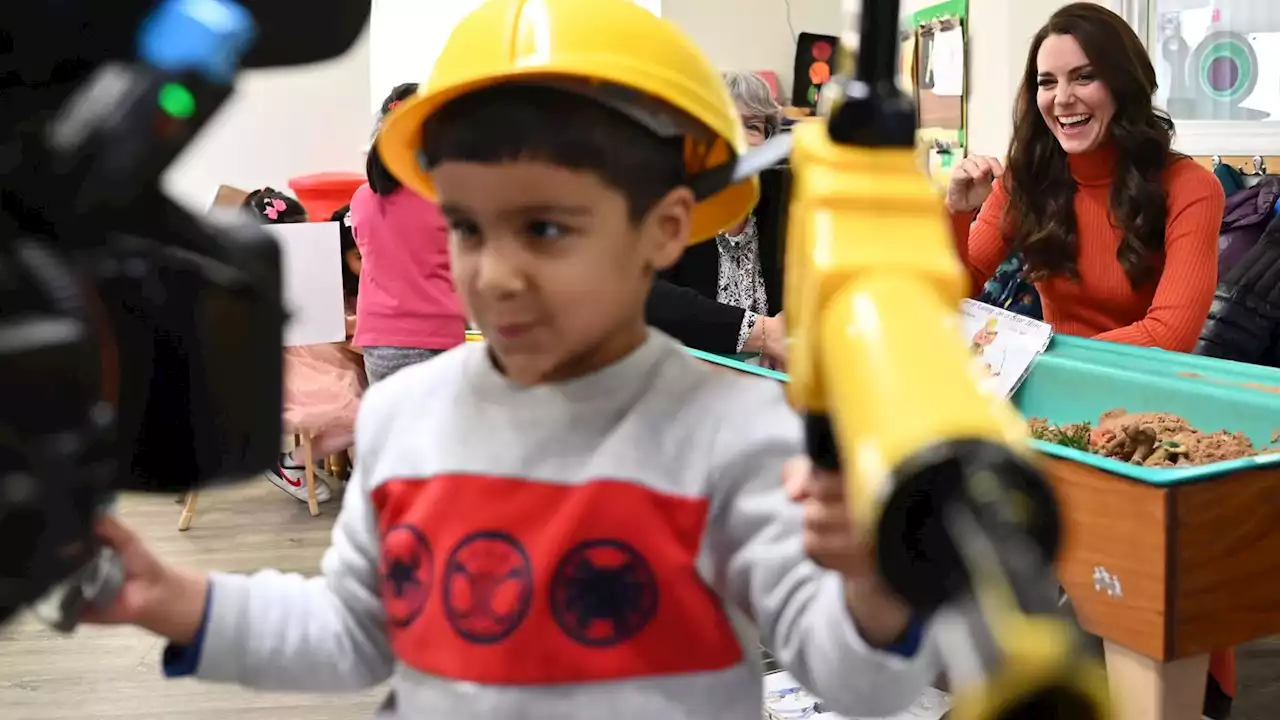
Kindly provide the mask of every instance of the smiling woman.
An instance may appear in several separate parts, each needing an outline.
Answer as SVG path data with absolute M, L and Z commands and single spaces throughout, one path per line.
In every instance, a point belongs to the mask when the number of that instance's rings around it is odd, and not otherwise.
M 1217 236 L 1225 200 L 1220 184 L 1208 171 L 1170 149 L 1174 126 L 1168 115 L 1152 105 L 1157 77 L 1140 39 L 1119 16 L 1092 2 L 1078 2 L 1059 9 L 1035 36 L 1027 57 L 1007 169 L 995 158 L 970 157 L 954 173 L 947 196 L 962 254 L 978 288 L 1010 253 L 1018 253 L 1041 296 L 1045 319 L 1060 333 L 1186 352 L 1191 350 L 1205 321 L 1216 283 Z
M 1139 38 L 1119 16 L 1092 2 L 1078 2 L 1059 9 L 1033 39 L 1026 61 L 1007 167 L 993 157 L 968 157 L 953 175 L 946 197 L 960 251 L 977 289 L 1011 253 L 1019 254 L 1041 297 L 1045 319 L 1060 333 L 1184 352 L 1192 350 L 1207 316 L 1217 281 L 1217 237 L 1226 198 L 1214 175 L 1171 149 L 1174 127 L 1169 115 L 1153 106 L 1157 75 Z M 1216 719 L 1215 704 L 1233 691 L 1233 658 L 1229 651 L 1215 657 L 1205 713 Z

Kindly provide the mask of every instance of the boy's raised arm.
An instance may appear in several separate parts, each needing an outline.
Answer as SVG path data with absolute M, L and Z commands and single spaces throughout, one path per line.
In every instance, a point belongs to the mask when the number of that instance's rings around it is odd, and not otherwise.
M 788 498 L 782 486 L 783 464 L 803 452 L 802 423 L 785 403 L 780 388 L 755 382 L 734 386 L 730 402 L 737 422 L 719 432 L 714 452 L 718 467 L 713 482 L 712 538 L 717 567 L 717 591 L 756 621 L 764 644 L 786 669 L 837 713 L 854 716 L 885 716 L 901 710 L 915 701 L 938 673 L 937 655 L 918 627 L 912 641 L 884 651 L 870 646 L 851 618 L 849 585 L 843 575 L 819 567 L 804 554 L 802 508 Z

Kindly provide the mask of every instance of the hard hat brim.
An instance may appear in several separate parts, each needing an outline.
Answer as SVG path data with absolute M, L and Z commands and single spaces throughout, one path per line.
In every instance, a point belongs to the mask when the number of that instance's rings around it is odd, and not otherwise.
M 523 71 L 517 68 L 501 77 L 488 76 L 468 83 L 459 83 L 441 91 L 423 92 L 399 104 L 383 121 L 373 150 L 379 152 L 385 168 L 408 189 L 426 198 L 437 200 L 437 193 L 433 182 L 421 159 L 423 128 L 428 119 L 451 101 L 470 93 L 502 83 L 535 82 L 540 79 L 554 80 L 581 79 L 597 82 L 609 79 L 599 76 L 583 77 L 577 73 L 548 73 L 546 66 Z M 698 202 L 692 213 L 690 245 L 710 239 L 723 230 L 743 220 L 759 201 L 759 180 L 754 176 L 733 184 Z

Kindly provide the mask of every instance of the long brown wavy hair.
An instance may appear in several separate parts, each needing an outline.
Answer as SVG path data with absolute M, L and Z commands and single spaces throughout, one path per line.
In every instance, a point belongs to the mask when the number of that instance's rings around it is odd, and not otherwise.
M 1077 2 L 1058 9 L 1034 38 L 1028 54 L 1014 119 L 1014 134 L 1008 151 L 1008 164 L 1003 182 L 1010 199 L 1004 218 L 1004 234 L 1010 250 L 1021 254 L 1028 279 L 1041 280 L 1053 275 L 1079 279 L 1077 262 L 1078 242 L 1074 203 L 1076 185 L 1068 165 L 1068 157 L 1037 107 L 1038 53 L 1044 41 L 1052 35 L 1070 35 L 1080 44 L 1094 72 L 1114 97 L 1115 111 L 1107 132 L 1118 154 L 1110 201 L 1113 220 L 1123 232 L 1116 256 L 1134 288 L 1156 280 L 1156 256 L 1163 251 L 1167 197 L 1161 180 L 1163 171 L 1177 156 L 1170 152 L 1175 125 L 1167 113 L 1152 106 L 1157 84 L 1155 70 L 1141 41 L 1124 20 L 1110 10 L 1090 2 Z

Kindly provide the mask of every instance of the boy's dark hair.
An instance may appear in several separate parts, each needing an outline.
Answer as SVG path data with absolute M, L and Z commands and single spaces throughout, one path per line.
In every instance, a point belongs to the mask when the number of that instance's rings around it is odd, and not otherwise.
M 353 250 L 358 250 L 350 220 L 350 205 L 348 204 L 335 211 L 330 217 L 330 221 L 338 223 L 340 238 L 340 253 L 344 296 L 349 300 L 357 297 L 359 288 L 359 276 L 352 271 L 347 262 L 347 254 Z
M 429 169 L 447 161 L 497 163 L 519 160 L 540 161 L 579 171 L 591 172 L 625 196 L 631 221 L 636 224 L 670 190 L 686 182 L 682 138 L 663 138 L 620 111 L 576 92 L 537 85 L 501 85 L 463 96 L 440 109 L 424 126 L 424 158 Z
M 375 146 L 370 148 L 366 161 L 366 176 L 372 190 L 378 195 L 388 195 L 400 189 L 401 184 L 385 167 Z M 379 112 L 379 122 L 402 101 L 411 97 L 416 94 L 419 86 L 415 83 L 405 83 L 396 86 L 382 102 Z
M 248 194 L 243 203 L 244 208 L 261 224 L 296 223 L 308 221 L 307 211 L 297 199 L 269 187 L 266 187 Z

